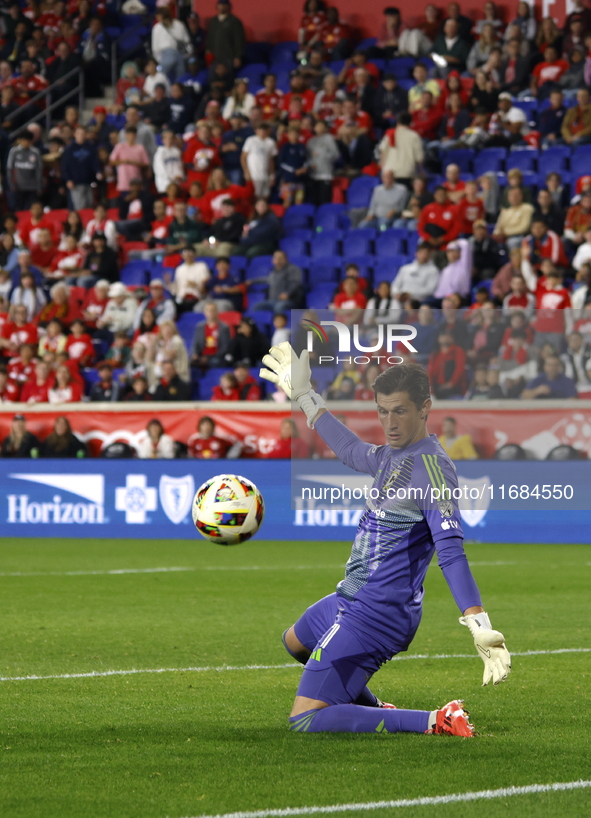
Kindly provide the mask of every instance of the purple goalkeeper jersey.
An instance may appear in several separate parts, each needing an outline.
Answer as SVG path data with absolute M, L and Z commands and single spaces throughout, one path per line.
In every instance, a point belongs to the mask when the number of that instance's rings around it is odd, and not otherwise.
M 337 586 L 340 610 L 347 621 L 391 650 L 404 650 L 412 640 L 420 619 L 424 579 L 433 554 L 437 550 L 438 562 L 460 611 L 482 603 L 463 548 L 463 533 L 457 500 L 449 497 L 458 484 L 455 466 L 433 434 L 403 449 L 394 449 L 387 445 L 378 446 L 365 443 L 327 411 L 315 423 L 316 430 L 344 464 L 357 471 L 374 476 L 372 489 L 361 517 L 343 579 Z

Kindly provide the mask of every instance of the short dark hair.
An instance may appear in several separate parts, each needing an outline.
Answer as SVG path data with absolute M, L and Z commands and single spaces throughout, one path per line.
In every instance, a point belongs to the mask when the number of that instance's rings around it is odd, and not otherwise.
M 379 394 L 389 395 L 395 392 L 407 392 L 410 399 L 419 410 L 430 397 L 430 386 L 427 372 L 422 365 L 414 363 L 407 363 L 393 366 L 378 375 L 372 385 L 375 398 Z

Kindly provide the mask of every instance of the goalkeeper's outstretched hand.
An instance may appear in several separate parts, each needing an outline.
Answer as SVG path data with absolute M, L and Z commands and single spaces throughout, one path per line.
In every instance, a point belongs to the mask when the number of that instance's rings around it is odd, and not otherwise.
M 474 639 L 474 644 L 484 663 L 483 686 L 487 685 L 492 679 L 494 686 L 506 680 L 511 670 L 511 657 L 506 647 L 503 633 L 493 630 L 487 613 L 481 613 L 464 616 L 459 619 L 460 623 L 468 627 Z
M 261 377 L 279 386 L 291 400 L 296 401 L 301 410 L 306 414 L 309 428 L 313 428 L 315 420 L 320 412 L 326 408 L 324 401 L 311 387 L 311 373 L 308 350 L 303 350 L 299 358 L 288 342 L 284 342 L 271 348 L 268 354 L 263 357 L 262 362 L 264 366 L 259 373 Z
M 303 350 L 299 359 L 289 342 L 283 342 L 271 348 L 268 354 L 263 357 L 262 362 L 266 368 L 261 368 L 259 373 L 261 377 L 279 386 L 291 400 L 297 400 L 302 395 L 311 392 L 309 354 L 307 350 Z

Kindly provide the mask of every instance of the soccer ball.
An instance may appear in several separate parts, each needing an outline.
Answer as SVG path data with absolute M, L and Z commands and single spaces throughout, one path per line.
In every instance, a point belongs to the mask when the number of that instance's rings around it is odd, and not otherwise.
M 214 543 L 225 546 L 238 544 L 250 538 L 258 531 L 264 516 L 264 503 L 262 495 L 254 483 L 239 475 L 222 474 L 211 478 L 201 485 L 194 497 L 192 507 L 192 518 L 197 529 L 202 536 Z

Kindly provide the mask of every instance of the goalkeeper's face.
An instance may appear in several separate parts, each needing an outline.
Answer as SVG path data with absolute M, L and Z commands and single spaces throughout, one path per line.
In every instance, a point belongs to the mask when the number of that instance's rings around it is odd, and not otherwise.
M 431 404 L 430 400 L 425 401 L 424 405 L 419 409 L 410 398 L 408 392 L 395 392 L 388 395 L 377 393 L 376 398 L 378 416 L 386 437 L 387 443 L 394 449 L 406 448 L 421 439 L 427 436 L 426 425 L 426 420 Z

